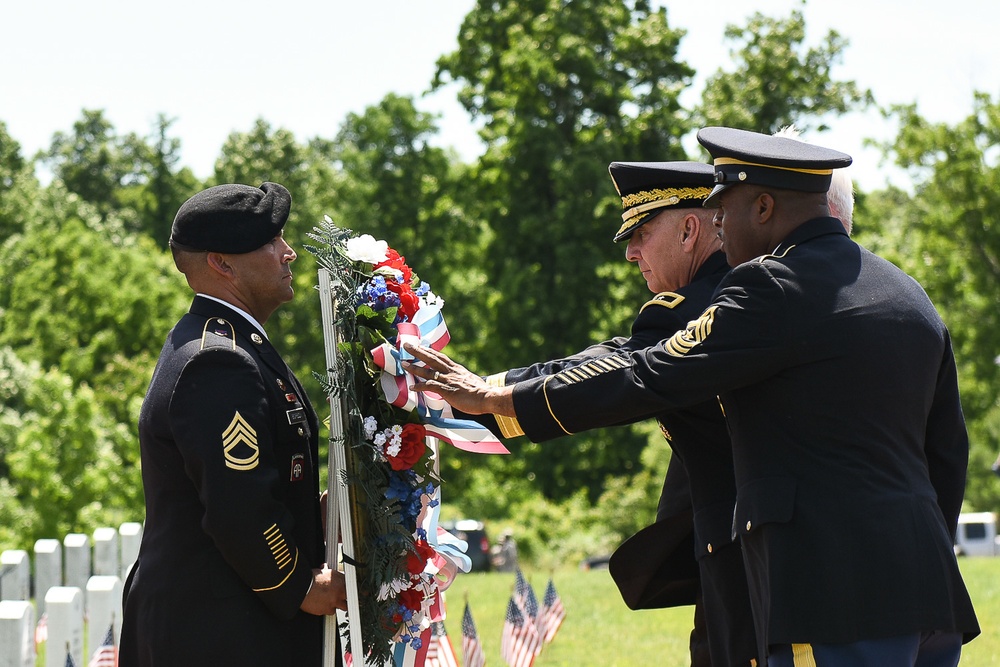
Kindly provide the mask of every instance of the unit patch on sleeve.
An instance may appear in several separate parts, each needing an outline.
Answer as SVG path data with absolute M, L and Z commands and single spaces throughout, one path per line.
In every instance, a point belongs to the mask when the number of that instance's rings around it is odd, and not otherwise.
M 707 338 L 711 332 L 714 321 L 714 316 L 717 306 L 711 306 L 703 312 L 697 320 L 691 321 L 685 329 L 677 332 L 664 343 L 665 351 L 672 356 L 677 357 L 685 356 L 695 347 Z
M 259 464 L 259 450 L 256 432 L 237 410 L 230 424 L 222 434 L 222 439 L 227 467 L 235 470 L 246 471 L 254 469 Z

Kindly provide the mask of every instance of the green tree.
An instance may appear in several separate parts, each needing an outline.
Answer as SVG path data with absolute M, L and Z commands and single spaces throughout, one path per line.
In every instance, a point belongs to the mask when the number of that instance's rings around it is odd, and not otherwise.
M 184 200 L 200 188 L 190 169 L 178 169 L 180 141 L 167 135 L 173 121 L 160 114 L 155 124 L 153 134 L 148 139 L 132 133 L 120 137 L 101 110 L 84 110 L 82 119 L 74 124 L 73 133 L 57 132 L 42 160 L 66 189 L 92 205 L 104 220 L 112 220 L 127 232 L 147 234 L 165 249 L 174 213 Z
M 44 371 L 37 362 L 25 363 L 8 348 L 0 346 L 0 550 L 11 548 L 29 549 L 38 538 L 59 538 L 68 532 L 90 532 L 102 525 L 117 525 L 124 521 L 141 519 L 143 499 L 138 467 L 121 456 L 135 448 L 130 427 L 120 423 L 103 407 L 92 389 L 55 369 Z
M 57 132 L 42 160 L 70 192 L 95 205 L 102 214 L 106 215 L 116 208 L 115 194 L 133 171 L 132 162 L 125 153 L 122 140 L 115 134 L 113 125 L 105 116 L 103 110 L 85 110 L 82 118 L 74 124 L 72 133 Z
M 487 373 L 577 351 L 595 340 L 625 332 L 648 293 L 611 239 L 620 222 L 620 204 L 606 171 L 612 160 L 661 160 L 686 158 L 680 139 L 692 128 L 677 98 L 695 72 L 676 57 L 683 31 L 669 27 L 665 9 L 652 10 L 649 2 L 578 0 L 484 1 L 477 2 L 460 29 L 458 50 L 439 59 L 435 86 L 452 80 L 460 83 L 459 101 L 481 125 L 486 152 L 466 176 L 471 198 L 466 214 L 485 221 L 490 231 L 484 265 L 489 281 L 476 297 L 488 307 L 477 324 L 489 332 L 494 345 L 463 361 Z M 587 434 L 544 447 L 524 442 L 510 443 L 513 452 L 528 463 L 523 471 L 510 464 L 490 462 L 490 466 L 510 466 L 507 474 L 526 477 L 552 498 L 567 498 L 581 486 L 595 502 L 607 477 L 637 470 L 645 439 L 631 430 L 620 429 Z M 560 456 L 551 456 L 551 447 L 560 447 Z
M 40 225 L 9 239 L 0 249 L 0 346 L 10 346 L 25 361 L 38 361 L 43 369 L 56 368 L 79 384 L 89 384 L 120 423 L 132 424 L 165 334 L 185 309 L 190 295 L 170 259 L 147 238 L 124 236 L 116 240 L 87 227 L 81 219 L 72 217 L 63 219 L 60 225 Z
M 486 283 L 486 273 L 482 267 L 483 244 L 489 233 L 484 224 L 466 213 L 464 173 L 468 170 L 444 150 L 429 145 L 438 130 L 434 116 L 416 110 L 411 98 L 389 94 L 377 105 L 368 108 L 361 114 L 349 114 L 328 150 L 330 163 L 339 167 L 339 181 L 328 211 L 339 225 L 383 239 L 407 258 L 407 262 L 437 293 L 448 301 L 447 314 L 456 342 L 456 349 L 478 349 L 486 343 L 487 332 L 476 326 L 468 326 L 482 318 L 483 304 L 476 296 Z
M 0 243 L 10 236 L 21 231 L 25 228 L 32 207 L 32 203 L 39 195 L 39 184 L 33 173 L 32 164 L 22 156 L 21 147 L 9 134 L 5 123 L 0 120 Z
M 724 37 L 737 46 L 729 52 L 736 66 L 732 72 L 719 71 L 707 79 L 698 116 L 702 126 L 726 126 L 770 133 L 793 123 L 801 130 L 809 130 L 814 122 L 819 130 L 828 129 L 822 118 L 828 114 L 841 114 L 872 103 L 871 91 L 861 91 L 854 81 L 837 81 L 832 76 L 832 69 L 841 59 L 849 42 L 831 29 L 818 47 L 804 48 L 805 22 L 801 11 L 794 9 L 788 19 L 775 19 L 756 12 L 744 27 L 728 24 Z
M 868 199 L 871 209 L 860 240 L 902 267 L 925 288 L 950 329 L 959 368 L 964 409 L 971 435 L 972 453 L 967 497 L 981 509 L 1000 510 L 1000 488 L 989 468 L 1000 449 L 1000 369 L 996 362 L 1000 349 L 1000 168 L 995 146 L 1000 142 L 1000 104 L 981 92 L 975 95 L 973 114 L 957 124 L 931 123 L 917 114 L 915 105 L 895 106 L 887 112 L 898 119 L 900 128 L 897 139 L 884 147 L 899 166 L 908 169 L 914 181 L 913 195 L 895 189 L 871 194 Z
M 202 187 L 189 168 L 179 166 L 181 144 L 178 138 L 169 136 L 168 131 L 175 121 L 160 114 L 149 137 L 143 138 L 131 134 L 122 139 L 122 151 L 124 156 L 131 160 L 132 170 L 126 182 L 116 191 L 115 198 L 120 208 L 134 213 L 134 229 L 151 237 L 159 247 L 166 249 L 174 216 L 182 203 Z

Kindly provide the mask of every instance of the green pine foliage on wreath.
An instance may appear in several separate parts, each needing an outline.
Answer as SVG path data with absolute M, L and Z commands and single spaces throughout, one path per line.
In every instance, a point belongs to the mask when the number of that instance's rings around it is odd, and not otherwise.
M 418 430 L 422 443 L 423 429 L 415 410 L 407 412 L 388 403 L 380 387 L 381 369 L 373 362 L 372 349 L 396 339 L 395 324 L 412 304 L 406 296 L 430 291 L 391 248 L 389 260 L 380 264 L 352 259 L 347 254 L 348 242 L 356 238 L 351 229 L 339 228 L 328 216 L 308 237 L 316 242 L 305 246 L 330 273 L 335 325 L 339 331 L 336 367 L 326 375 L 314 374 L 330 398 L 339 398 L 344 416 L 342 443 L 331 437 L 330 446 L 344 444 L 348 463 L 340 481 L 353 491 L 352 516 L 363 539 L 355 541 L 356 554 L 344 554 L 344 561 L 357 566 L 360 625 L 363 629 L 363 652 L 373 664 L 385 664 L 391 657 L 393 642 L 404 641 L 419 649 L 419 607 L 431 586 L 418 575 L 427 559 L 426 538 L 416 524 L 423 494 L 432 495 L 438 481 L 431 460 L 422 447 L 418 458 L 410 467 L 392 461 L 385 446 L 372 441 L 372 432 L 389 434 L 393 427 Z M 375 298 L 365 297 L 387 282 L 391 288 Z M 410 452 L 411 461 L 419 454 Z M 394 296 L 393 289 L 403 292 Z

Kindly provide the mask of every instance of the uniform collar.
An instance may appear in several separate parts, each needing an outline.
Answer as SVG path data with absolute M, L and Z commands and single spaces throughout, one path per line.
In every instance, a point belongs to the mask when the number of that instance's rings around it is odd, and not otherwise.
M 837 234 L 848 236 L 842 222 L 837 218 L 825 216 L 811 219 L 798 226 L 784 239 L 777 246 L 771 255 L 780 255 L 791 247 L 814 239 L 824 235 Z
M 216 297 L 202 293 L 197 293 L 196 296 L 205 299 L 215 302 L 235 311 L 258 330 L 261 335 L 266 339 L 267 335 L 262 325 L 251 315 L 242 309 L 230 303 Z

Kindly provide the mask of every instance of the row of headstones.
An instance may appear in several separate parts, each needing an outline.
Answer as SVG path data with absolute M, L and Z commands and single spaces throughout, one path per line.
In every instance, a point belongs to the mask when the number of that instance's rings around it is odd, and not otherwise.
M 122 580 L 116 576 L 95 576 L 88 580 L 85 591 L 73 586 L 57 586 L 49 588 L 43 599 L 46 607 L 44 628 L 36 621 L 34 607 L 30 601 L 14 600 L 0 600 L 0 667 L 34 667 L 36 660 L 36 643 L 39 633 L 44 633 L 45 651 L 45 667 L 64 667 L 68 664 L 80 666 L 88 664 L 90 656 L 101 647 L 109 629 L 113 627 L 115 645 L 120 634 L 122 611 Z M 87 641 L 84 645 L 85 629 Z
M 45 592 L 53 586 L 72 586 L 84 589 L 91 575 L 116 576 L 124 581 L 128 570 L 137 558 L 142 528 L 141 524 L 129 522 L 121 525 L 119 529 L 107 527 L 97 528 L 93 534 L 93 550 L 88 535 L 77 533 L 67 534 L 61 543 L 55 539 L 39 539 L 34 546 L 34 589 L 39 615 L 46 611 L 44 602 Z M 0 600 L 31 600 L 31 559 L 25 550 L 8 550 L 0 553 Z
M 98 649 L 112 624 L 116 642 L 120 635 L 122 584 L 137 556 L 142 527 L 137 523 L 123 523 L 119 529 L 99 528 L 94 531 L 92 552 L 89 537 L 83 534 L 68 534 L 61 543 L 54 539 L 38 540 L 34 547 L 35 572 L 34 576 L 35 606 L 31 602 L 31 561 L 24 550 L 10 550 L 0 553 L 0 667 L 34 667 L 36 639 L 46 635 L 45 667 L 65 667 L 68 653 L 75 665 L 84 665 L 84 630 L 86 618 L 87 654 Z

